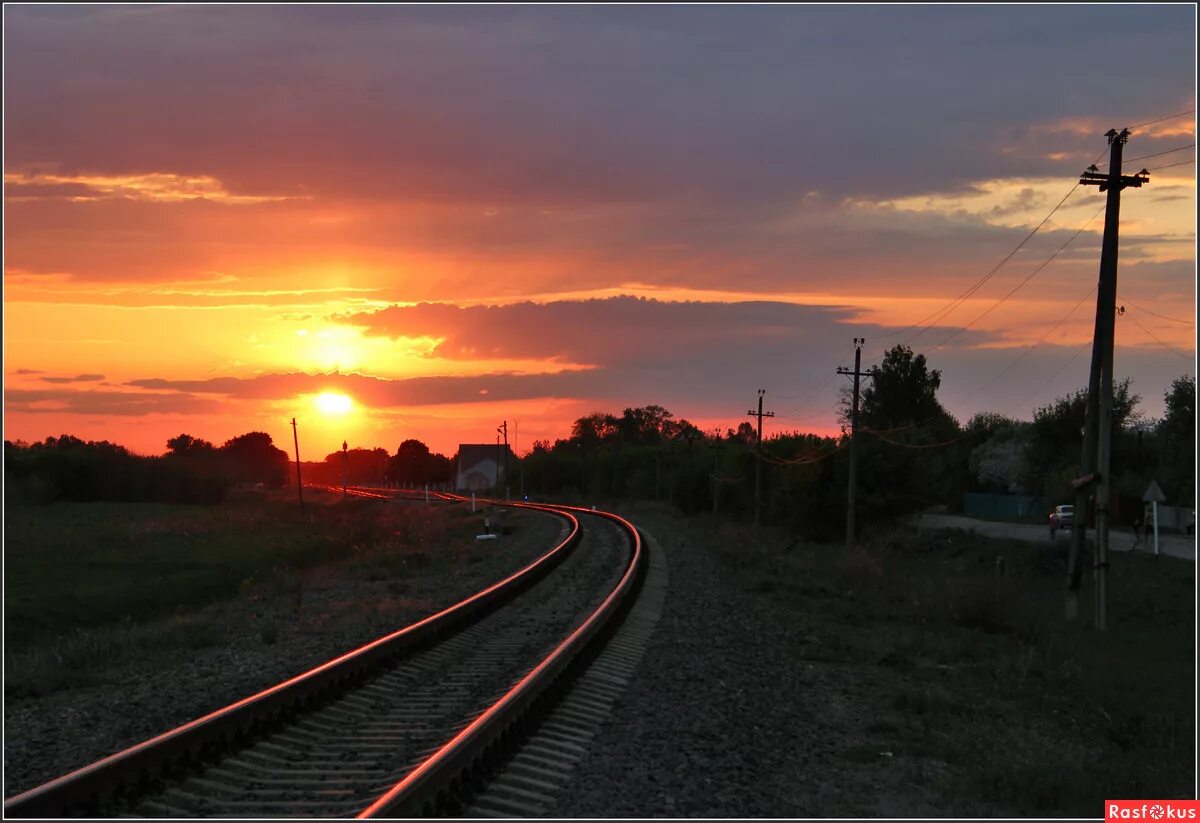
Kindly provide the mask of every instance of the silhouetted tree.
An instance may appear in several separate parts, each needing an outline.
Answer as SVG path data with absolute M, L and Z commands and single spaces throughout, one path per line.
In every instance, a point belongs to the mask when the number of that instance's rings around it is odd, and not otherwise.
M 286 452 L 274 446 L 270 435 L 263 432 L 250 432 L 227 440 L 221 448 L 222 455 L 227 459 L 232 476 L 243 482 L 261 483 L 273 486 L 281 486 L 287 482 L 288 460 Z

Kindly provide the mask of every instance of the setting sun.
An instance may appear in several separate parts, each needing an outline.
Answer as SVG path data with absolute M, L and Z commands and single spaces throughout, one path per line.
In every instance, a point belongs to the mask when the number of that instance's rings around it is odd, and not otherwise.
M 343 394 L 331 392 L 325 392 L 320 394 L 315 398 L 315 402 L 318 409 L 324 413 L 336 415 L 345 414 L 351 410 L 353 402 L 349 396 Z

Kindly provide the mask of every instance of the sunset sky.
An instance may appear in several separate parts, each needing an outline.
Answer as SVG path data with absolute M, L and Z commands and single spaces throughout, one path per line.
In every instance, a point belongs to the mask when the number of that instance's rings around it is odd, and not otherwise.
M 841 366 L 853 366 L 852 337 L 867 337 L 864 365 L 903 341 L 943 372 L 942 403 L 963 422 L 980 409 L 1029 419 L 1037 406 L 1086 385 L 1105 195 L 1073 185 L 1090 162 L 1107 162 L 1106 130 L 1132 126 L 1125 173 L 1151 168 L 1151 184 L 1122 194 L 1116 377 L 1132 377 L 1146 416 L 1161 416 L 1163 391 L 1175 376 L 1195 373 L 1195 6 L 1183 4 L 1035 6 L 4 6 L 4 438 L 34 440 L 67 432 L 157 454 L 181 431 L 214 441 L 260 429 L 291 450 L 293 416 L 308 460 L 349 444 L 390 449 L 413 436 L 448 454 L 461 442 L 490 442 L 505 418 L 521 453 L 536 439 L 564 437 L 577 416 L 656 402 L 706 428 L 736 426 L 764 388 L 772 431 L 835 431 Z M 952 304 L 1011 253 L 1069 191 L 1071 195 L 1026 245 L 965 300 Z

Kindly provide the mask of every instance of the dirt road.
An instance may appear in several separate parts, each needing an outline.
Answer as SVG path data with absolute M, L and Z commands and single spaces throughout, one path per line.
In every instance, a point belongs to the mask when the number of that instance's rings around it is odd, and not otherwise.
M 953 528 L 967 530 L 973 530 L 982 535 L 1046 543 L 1051 540 L 1048 526 L 1003 522 L 986 521 L 966 516 L 939 513 L 920 515 L 917 528 L 924 529 Z M 1196 555 L 1195 537 L 1175 534 L 1167 535 L 1160 532 L 1159 543 L 1160 553 L 1193 561 Z M 1110 538 L 1110 546 L 1113 551 L 1127 551 L 1133 549 L 1135 537 L 1130 530 L 1112 530 Z M 1144 539 L 1136 551 L 1153 551 L 1153 535 L 1151 534 L 1148 545 Z M 1060 530 L 1054 538 L 1059 541 L 1069 540 L 1069 531 Z

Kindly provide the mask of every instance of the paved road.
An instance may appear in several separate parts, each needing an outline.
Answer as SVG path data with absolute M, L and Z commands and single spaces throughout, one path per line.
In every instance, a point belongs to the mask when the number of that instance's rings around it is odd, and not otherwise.
M 1045 543 L 1050 541 L 1048 526 L 1002 522 L 986 521 L 961 515 L 943 514 L 922 514 L 918 521 L 918 529 L 951 528 L 973 530 L 982 535 Z M 1173 534 L 1167 535 L 1160 532 L 1159 545 L 1162 554 L 1193 560 L 1196 555 L 1196 537 Z M 1132 531 L 1112 530 L 1110 537 L 1110 548 L 1114 551 L 1129 551 L 1135 543 Z M 1069 532 L 1060 530 L 1055 538 L 1061 542 L 1069 539 Z M 1144 541 L 1137 550 L 1153 551 L 1153 535 L 1151 535 L 1149 548 Z

